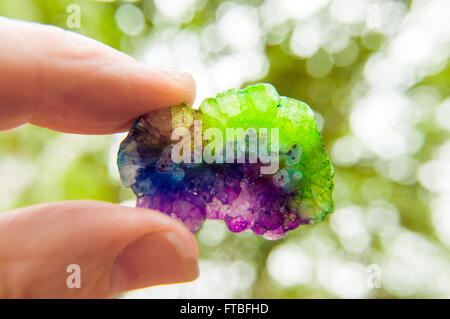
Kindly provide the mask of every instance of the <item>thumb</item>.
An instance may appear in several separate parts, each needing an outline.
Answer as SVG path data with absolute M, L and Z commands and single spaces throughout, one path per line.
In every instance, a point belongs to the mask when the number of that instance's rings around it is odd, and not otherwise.
M 179 222 L 161 213 L 147 209 L 129 208 L 103 202 L 89 201 L 73 201 L 32 206 L 0 214 L 0 298 L 108 298 L 116 296 L 124 291 L 162 284 L 191 281 L 198 277 L 198 247 L 194 236 Z M 79 287 L 68 284 L 69 280 L 79 281 Z

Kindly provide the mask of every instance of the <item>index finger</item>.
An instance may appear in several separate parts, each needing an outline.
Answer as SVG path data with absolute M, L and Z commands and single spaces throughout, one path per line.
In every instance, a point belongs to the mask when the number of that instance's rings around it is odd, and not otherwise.
M 44 127 L 69 133 L 100 134 L 112 133 L 127 130 L 136 117 L 153 110 L 183 103 L 192 104 L 195 94 L 195 85 L 191 75 L 174 70 L 144 65 L 129 56 L 89 38 L 55 27 L 4 18 L 0 18 L 0 38 L 2 42 L 0 53 L 0 130 L 11 128 L 28 122 Z

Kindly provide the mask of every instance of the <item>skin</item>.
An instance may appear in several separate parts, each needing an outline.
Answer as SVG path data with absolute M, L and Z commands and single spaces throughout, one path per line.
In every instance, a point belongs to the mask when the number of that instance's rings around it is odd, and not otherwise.
M 195 238 L 183 224 L 157 211 L 124 207 L 114 204 L 96 201 L 70 201 L 37 205 L 0 213 L 0 298 L 112 298 L 126 291 L 156 285 L 192 281 L 198 277 L 198 246 Z M 191 75 L 171 69 L 144 65 L 130 57 L 91 39 L 54 27 L 0 18 L 0 38 L 2 42 L 0 53 L 0 132 L 28 123 L 63 132 L 81 134 L 105 134 L 126 131 L 140 114 L 182 103 L 192 103 L 195 96 L 195 85 Z M 81 288 L 68 288 L 66 281 L 71 272 L 67 272 L 67 266 L 72 264 L 80 265 Z

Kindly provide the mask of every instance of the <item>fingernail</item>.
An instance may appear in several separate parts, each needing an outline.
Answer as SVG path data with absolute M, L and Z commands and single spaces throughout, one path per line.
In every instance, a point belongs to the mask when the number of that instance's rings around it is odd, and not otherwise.
M 152 233 L 144 235 L 130 244 L 117 256 L 112 269 L 110 295 L 115 296 L 125 291 L 157 285 L 161 284 L 178 283 L 191 281 L 197 278 L 198 274 L 198 264 L 196 252 L 189 243 L 174 232 L 165 232 L 161 233 Z
M 159 71 L 165 75 L 176 80 L 187 81 L 192 81 L 192 77 L 189 73 L 181 71 L 175 68 L 157 65 L 152 65 L 151 68 Z

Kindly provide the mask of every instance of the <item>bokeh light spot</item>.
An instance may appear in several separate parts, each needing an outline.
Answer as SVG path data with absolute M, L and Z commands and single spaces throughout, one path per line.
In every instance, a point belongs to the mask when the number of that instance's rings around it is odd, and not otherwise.
M 136 35 L 142 32 L 145 26 L 145 18 L 143 13 L 141 9 L 133 4 L 126 3 L 121 5 L 116 11 L 115 16 L 117 26 L 120 30 L 126 34 L 131 35 Z

